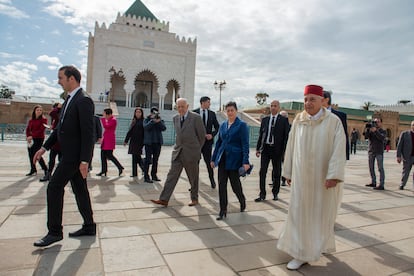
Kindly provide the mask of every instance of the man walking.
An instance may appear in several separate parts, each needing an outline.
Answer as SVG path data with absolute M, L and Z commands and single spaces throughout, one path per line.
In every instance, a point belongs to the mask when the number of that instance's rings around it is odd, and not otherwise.
M 278 194 L 280 190 L 281 172 L 281 166 L 288 138 L 289 128 L 289 123 L 287 118 L 278 114 L 280 109 L 279 101 L 275 100 L 271 102 L 270 110 L 271 114 L 268 116 L 262 119 L 256 149 L 256 156 L 261 157 L 260 180 L 260 192 L 259 197 L 255 199 L 255 202 L 260 202 L 265 200 L 266 196 L 266 176 L 270 160 L 272 162 L 272 176 L 273 186 L 272 190 L 273 196 L 273 200 L 278 200 Z
M 346 143 L 345 147 L 346 155 L 346 160 L 349 160 L 350 153 L 349 144 L 349 140 L 347 126 L 347 114 L 338 110 L 333 109 L 331 105 L 332 105 L 332 95 L 331 97 L 332 92 L 328 91 L 323 91 L 324 97 L 324 99 L 322 105 L 327 109 L 337 116 L 338 116 L 342 123 L 346 137 Z
M 199 115 L 188 110 L 189 105 L 185 98 L 178 98 L 176 103 L 178 114 L 173 119 L 174 126 L 176 134 L 176 141 L 172 153 L 172 157 L 171 166 L 163 189 L 158 200 L 151 200 L 153 203 L 165 206 L 168 206 L 168 202 L 174 190 L 183 169 L 184 168 L 191 186 L 191 200 L 188 205 L 193 206 L 198 204 L 199 167 L 199 161 L 201 158 L 201 150 L 205 140 L 206 131 L 203 122 Z
M 357 142 L 359 139 L 359 134 L 358 132 L 354 127 L 351 133 L 350 150 L 351 155 L 353 151 L 354 155 L 356 154 L 356 148 Z
M 335 251 L 335 243 L 334 226 L 337 213 L 341 200 L 345 170 L 345 134 L 340 119 L 322 106 L 323 96 L 323 88 L 316 85 L 307 85 L 304 91 L 304 112 L 298 113 L 293 122 L 286 150 L 283 168 L 283 174 L 291 188 L 291 194 L 287 219 L 279 239 L 277 247 L 294 258 L 287 265 L 288 270 L 296 270 L 307 262 L 320 260 L 321 254 Z
M 214 137 L 218 132 L 219 128 L 219 124 L 215 112 L 209 110 L 210 106 L 210 98 L 206 96 L 200 97 L 200 108 L 195 109 L 194 112 L 198 113 L 201 117 L 205 126 L 206 131 L 205 142 L 203 146 L 201 151 L 208 171 L 210 182 L 213 189 L 216 187 L 213 170 L 210 165 L 212 153 L 212 146 L 214 142 Z
M 80 87 L 81 75 L 79 71 L 73 66 L 64 66 L 59 69 L 58 76 L 58 82 L 67 93 L 67 97 L 62 107 L 60 119 L 56 130 L 53 131 L 41 149 L 36 152 L 33 162 L 39 160 L 46 150 L 49 150 L 58 141 L 61 147 L 62 157 L 50 179 L 47 189 L 47 220 L 48 234 L 39 240 L 34 242 L 34 246 L 42 247 L 47 246 L 63 239 L 63 231 L 62 220 L 64 189 L 69 180 L 80 212 L 84 221 L 83 227 L 77 231 L 69 233 L 69 237 L 75 237 L 87 235 L 96 235 L 96 225 L 93 219 L 93 214 L 86 179 L 88 172 L 88 165 L 91 161 L 94 142 L 94 103 L 84 92 Z
M 411 129 L 401 133 L 397 147 L 397 162 L 400 163 L 403 161 L 403 166 L 401 183 L 398 189 L 403 190 L 409 177 L 412 166 L 414 163 L 414 120 L 411 123 Z M 413 176 L 413 188 L 414 186 L 414 174 Z

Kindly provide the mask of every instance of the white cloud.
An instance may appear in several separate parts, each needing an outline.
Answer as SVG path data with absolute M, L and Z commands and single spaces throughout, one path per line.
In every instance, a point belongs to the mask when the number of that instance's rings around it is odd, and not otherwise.
M 29 15 L 13 6 L 11 0 L 0 0 L 0 14 L 1 14 L 14 18 L 20 19 L 25 18 L 29 18 Z
M 143 0 L 146 6 L 161 20 L 170 22 L 170 31 L 187 38 L 197 38 L 196 95 L 195 104 L 202 95 L 212 95 L 212 108 L 218 109 L 218 92 L 214 90 L 213 84 L 214 80 L 226 80 L 228 84 L 222 95 L 222 103 L 235 98 L 242 107 L 255 105 L 254 97 L 257 92 L 264 91 L 269 94 L 271 99 L 290 100 L 302 100 L 302 92 L 305 85 L 311 83 L 319 84 L 334 92 L 333 101 L 342 106 L 360 107 L 365 100 L 378 104 L 393 103 L 402 98 L 413 99 L 414 81 L 412 74 L 414 63 L 414 18 L 411 14 L 413 5 L 411 0 L 377 1 L 375 5 L 368 1 L 352 0 L 347 1 L 333 0 L 306 0 L 298 1 L 264 0 L 253 2 L 249 0 L 174 1 Z M 111 1 L 93 0 L 85 1 L 75 0 L 42 0 L 46 7 L 44 11 L 72 26 L 77 40 L 85 39 L 89 32 L 93 33 L 95 22 L 109 24 L 115 21 L 118 12 L 124 13 L 134 1 L 130 0 Z M 84 43 L 80 43 L 78 53 L 79 59 L 71 62 L 79 63 L 82 70 L 86 72 L 87 52 Z M 68 49 L 63 49 L 57 54 L 63 61 Z M 1 3 L 11 6 L 11 1 L 0 0 Z
M 33 76 L 38 73 L 38 69 L 37 65 L 29 63 L 17 61 L 4 66 L 0 66 L 0 83 L 5 85 L 16 91 L 16 94 L 23 95 L 30 95 L 44 97 L 58 97 L 62 90 L 57 87 L 57 84 L 49 83 L 45 77 L 40 77 L 37 79 L 33 79 Z
M 51 64 L 48 67 L 49 70 L 55 70 L 62 66 L 62 64 L 59 59 L 58 57 L 50 57 L 47 55 L 42 55 L 38 57 L 37 56 L 37 60 L 41 62 L 45 62 Z

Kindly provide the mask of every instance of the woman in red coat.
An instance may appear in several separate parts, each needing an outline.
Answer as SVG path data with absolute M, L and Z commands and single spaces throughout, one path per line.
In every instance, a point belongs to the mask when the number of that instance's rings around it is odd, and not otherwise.
M 45 131 L 47 123 L 47 119 L 43 115 L 43 111 L 42 106 L 36 105 L 33 110 L 31 118 L 28 123 L 26 130 L 26 138 L 28 145 L 29 163 L 30 161 L 31 171 L 25 176 L 31 176 L 37 174 L 36 166 L 33 162 L 33 158 L 35 153 L 41 148 L 45 137 Z M 43 158 L 38 161 L 47 176 L 48 173 L 48 169 Z
M 116 158 L 113 154 L 113 150 L 115 149 L 116 139 L 115 134 L 117 123 L 116 119 L 112 114 L 112 109 L 108 108 L 104 109 L 103 118 L 101 118 L 101 122 L 104 129 L 103 135 L 101 143 L 101 172 L 96 175 L 101 177 L 102 175 L 106 176 L 107 170 L 107 159 L 111 160 L 117 167 L 119 172 L 120 177 L 124 168 Z

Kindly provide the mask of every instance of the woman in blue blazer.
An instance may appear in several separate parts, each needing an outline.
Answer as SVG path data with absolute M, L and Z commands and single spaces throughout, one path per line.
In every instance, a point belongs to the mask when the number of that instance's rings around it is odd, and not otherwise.
M 246 171 L 250 168 L 249 157 L 249 132 L 247 124 L 237 117 L 237 106 L 235 102 L 228 102 L 225 107 L 228 119 L 220 125 L 218 137 L 213 154 L 211 164 L 212 168 L 218 166 L 219 193 L 220 209 L 220 213 L 216 220 L 221 220 L 226 217 L 228 200 L 227 195 L 227 182 L 229 178 L 234 193 L 235 193 L 240 203 L 240 211 L 243 212 L 246 207 L 245 196 L 244 196 L 240 180 L 239 172 L 239 168 L 243 166 Z

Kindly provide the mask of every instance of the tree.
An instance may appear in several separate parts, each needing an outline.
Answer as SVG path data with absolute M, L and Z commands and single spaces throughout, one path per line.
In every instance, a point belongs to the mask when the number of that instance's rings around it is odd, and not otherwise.
M 14 91 L 10 89 L 6 86 L 4 85 L 0 85 L 0 98 L 9 99 L 13 98 L 11 97 L 16 93 Z
M 365 104 L 362 106 L 361 106 L 363 109 L 368 111 L 369 109 L 375 106 L 372 102 L 368 101 L 363 103 Z
M 255 98 L 257 102 L 257 104 L 262 105 L 264 105 L 266 103 L 267 99 L 270 96 L 266 93 L 264 92 L 260 92 L 256 94 Z

